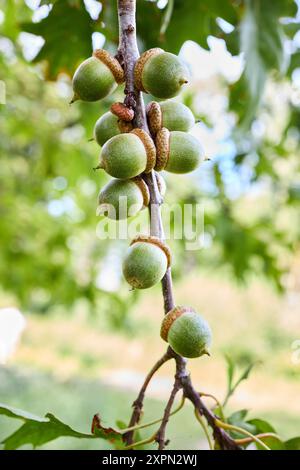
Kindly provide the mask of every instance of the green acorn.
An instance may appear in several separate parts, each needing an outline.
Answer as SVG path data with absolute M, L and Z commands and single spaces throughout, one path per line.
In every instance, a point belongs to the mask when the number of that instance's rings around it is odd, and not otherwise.
M 143 53 L 137 61 L 136 63 L 134 72 L 135 84 L 138 90 L 149 93 L 158 98 L 164 99 L 171 98 L 179 94 L 182 86 L 188 82 L 188 71 L 181 61 L 176 55 L 166 52 L 159 48 L 153 48 Z
M 98 213 L 112 219 L 119 220 L 135 215 L 146 206 L 148 206 L 150 197 L 148 187 L 142 178 L 139 176 L 129 180 L 125 180 L 113 179 L 101 189 L 98 199 Z
M 157 152 L 155 170 L 159 171 L 164 170 L 174 173 L 182 174 L 191 172 L 197 168 L 204 159 L 204 152 L 202 147 L 198 140 L 193 136 L 185 132 L 175 131 L 170 132 L 166 128 L 162 128 L 157 134 L 156 139 L 156 146 Z
M 99 145 L 102 146 L 111 138 L 122 133 L 130 132 L 132 129 L 132 123 L 128 122 L 121 121 L 118 117 L 110 112 L 107 112 L 100 117 L 96 122 L 94 129 L 94 138 Z
M 193 308 L 189 307 L 180 306 L 174 308 L 164 317 L 161 328 L 161 337 L 170 344 L 171 348 L 178 354 L 187 358 L 195 358 L 206 354 L 210 355 L 209 350 L 211 345 L 212 337 L 211 330 L 206 320 L 197 313 Z
M 167 269 L 170 264 L 171 258 L 170 252 L 168 248 L 161 240 L 156 237 L 148 236 L 137 236 L 132 242 L 129 248 L 123 263 L 123 273 L 126 280 L 133 288 L 142 289 L 149 288 L 160 282 L 165 274 Z
M 159 130 L 163 127 L 167 128 L 170 131 L 180 131 L 187 132 L 195 125 L 195 119 L 190 109 L 183 104 L 172 100 L 168 100 L 158 103 L 154 101 L 149 103 L 147 107 L 147 118 L 150 131 L 152 135 L 156 135 Z
M 141 129 L 135 129 L 129 133 L 117 135 L 108 140 L 103 146 L 100 157 L 100 162 L 97 168 L 102 168 L 109 174 L 114 177 L 120 179 L 130 179 L 144 172 L 150 172 L 154 167 L 156 159 L 156 150 L 153 142 L 149 135 Z
M 124 72 L 119 62 L 106 51 L 102 49 L 94 51 L 93 56 L 85 60 L 75 71 L 72 82 L 74 94 L 71 103 L 79 99 L 85 101 L 91 102 L 99 100 L 111 93 L 116 88 L 118 84 L 124 82 Z

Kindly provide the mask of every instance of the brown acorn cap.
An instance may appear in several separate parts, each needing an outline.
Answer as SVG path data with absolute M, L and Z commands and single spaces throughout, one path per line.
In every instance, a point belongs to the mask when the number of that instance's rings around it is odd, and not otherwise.
M 129 108 L 125 104 L 120 102 L 116 102 L 111 105 L 110 109 L 111 113 L 118 117 L 119 119 L 123 121 L 128 122 L 132 121 L 134 117 L 134 113 L 133 109 Z
M 141 176 L 138 176 L 131 179 L 139 188 L 141 191 L 143 198 L 143 203 L 144 207 L 147 207 L 149 205 L 150 199 L 150 193 L 147 185 Z
M 121 133 L 128 133 L 132 131 L 133 127 L 132 123 L 131 122 L 121 121 L 123 120 L 118 120 L 118 126 Z
M 123 83 L 125 79 L 124 74 L 124 72 L 120 64 L 117 59 L 116 59 L 107 51 L 103 49 L 98 49 L 93 52 L 93 56 L 95 57 L 104 63 L 111 71 L 117 83 L 119 84 Z
M 175 320 L 185 313 L 194 312 L 194 309 L 191 307 L 182 306 L 179 306 L 175 307 L 166 314 L 163 320 L 160 333 L 161 337 L 164 341 L 168 342 L 168 334 L 171 327 Z
M 137 242 L 142 242 L 151 243 L 157 246 L 163 250 L 165 254 L 167 259 L 168 267 L 170 267 L 171 263 L 171 252 L 168 246 L 160 239 L 158 237 L 145 235 L 138 235 L 131 241 L 130 246 Z
M 134 79 L 136 88 L 140 91 L 147 92 L 144 88 L 142 82 L 142 75 L 144 67 L 149 58 L 160 53 L 165 52 L 160 48 L 153 48 L 146 51 L 140 56 L 135 65 L 134 72 Z
M 162 115 L 161 108 L 158 102 L 152 101 L 147 106 L 147 116 L 149 128 L 152 135 L 156 135 L 158 131 L 162 128 Z
M 155 176 L 157 184 L 158 189 L 162 197 L 164 195 L 166 188 L 166 184 L 164 178 L 157 172 L 155 172 Z
M 153 141 L 149 135 L 146 132 L 139 128 L 135 128 L 130 132 L 132 133 L 139 137 L 143 144 L 145 148 L 147 156 L 147 165 L 145 169 L 145 173 L 149 173 L 154 167 L 156 163 L 156 149 Z
M 166 166 L 169 158 L 170 142 L 169 144 L 170 138 L 170 132 L 167 128 L 163 128 L 157 133 L 156 138 L 156 148 L 157 152 L 156 159 L 155 171 L 159 171 L 163 170 Z

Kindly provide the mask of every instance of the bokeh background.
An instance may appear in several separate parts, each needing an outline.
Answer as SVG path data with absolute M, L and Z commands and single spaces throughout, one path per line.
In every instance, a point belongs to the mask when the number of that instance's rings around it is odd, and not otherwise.
M 72 94 L 70 77 L 79 63 L 100 46 L 116 53 L 118 34 L 115 1 L 77 0 L 0 0 L 0 299 L 0 401 L 40 415 L 50 411 L 80 431 L 88 432 L 93 414 L 99 411 L 105 424 L 114 424 L 117 419 L 128 420 L 132 401 L 146 373 L 165 348 L 158 335 L 162 314 L 162 300 L 159 286 L 144 292 L 130 292 L 121 275 L 121 264 L 128 241 L 102 240 L 96 211 L 98 191 L 108 179 L 104 173 L 92 171 L 98 162 L 99 148 L 91 141 L 95 121 L 114 101 L 122 99 L 122 87 L 102 102 L 68 104 Z M 214 334 L 213 357 L 190 361 L 190 369 L 199 390 L 212 393 L 222 399 L 226 393 L 226 355 L 240 371 L 255 363 L 248 380 L 243 382 L 228 403 L 228 410 L 249 409 L 249 416 L 267 418 L 286 439 L 299 432 L 300 408 L 299 396 L 300 362 L 300 185 L 299 136 L 300 114 L 300 43 L 298 2 L 290 0 L 174 0 L 137 0 L 138 37 L 141 51 L 157 45 L 181 56 L 191 71 L 191 85 L 177 99 L 190 106 L 199 121 L 192 131 L 201 141 L 210 160 L 191 175 L 179 176 L 165 175 L 168 189 L 165 203 L 200 203 L 205 208 L 204 229 L 200 239 L 201 249 L 186 252 L 184 240 L 169 240 L 174 256 L 174 282 L 176 303 L 191 304 L 210 321 Z M 171 449 L 204 447 L 203 434 L 193 416 L 193 409 L 188 407 L 170 422 Z M 150 386 L 145 418 L 159 417 L 172 383 L 173 367 L 167 364 Z M 44 446 L 48 448 L 106 448 L 107 443 L 60 439 Z M 19 424 L 0 416 L 0 439 L 12 432 Z M 147 213 L 138 216 L 145 222 Z

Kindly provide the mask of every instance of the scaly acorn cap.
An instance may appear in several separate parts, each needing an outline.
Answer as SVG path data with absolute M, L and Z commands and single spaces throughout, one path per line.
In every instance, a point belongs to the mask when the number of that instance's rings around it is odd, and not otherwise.
M 160 335 L 163 340 L 167 342 L 168 342 L 168 334 L 171 327 L 175 320 L 185 313 L 194 313 L 194 309 L 191 307 L 181 306 L 177 306 L 168 312 L 165 316 L 162 323 L 161 328 Z
M 145 235 L 138 235 L 131 241 L 130 246 L 137 242 L 142 242 L 151 243 L 159 247 L 165 254 L 167 259 L 167 264 L 169 268 L 171 264 L 171 252 L 168 246 L 160 239 L 158 237 Z
M 95 57 L 104 63 L 111 71 L 117 83 L 120 84 L 124 82 L 125 78 L 123 69 L 117 59 L 116 59 L 107 51 L 103 49 L 97 49 L 93 52 L 93 56 Z
M 136 128 L 131 131 L 131 133 L 136 135 L 142 142 L 146 151 L 147 157 L 147 165 L 145 169 L 145 173 L 149 173 L 154 167 L 156 163 L 156 149 L 154 143 L 151 138 L 146 132 L 139 128 Z
M 131 122 L 121 121 L 123 120 L 118 120 L 118 126 L 121 133 L 128 133 L 132 131 L 133 130 L 133 126 Z
M 111 113 L 118 117 L 119 119 L 123 121 L 128 122 L 132 121 L 134 117 L 134 113 L 133 109 L 127 107 L 124 103 L 118 102 L 116 102 L 111 105 L 110 109 Z
M 168 162 L 169 157 L 170 145 L 170 132 L 167 128 L 163 128 L 157 133 L 156 138 L 156 159 L 155 170 L 158 171 L 162 171 L 166 166 Z
M 144 207 L 147 207 L 149 205 L 150 199 L 150 193 L 147 185 L 141 176 L 138 176 L 131 179 L 139 188 L 142 194 L 143 198 L 143 203 Z
M 147 93 L 147 92 L 144 88 L 142 82 L 142 76 L 144 67 L 149 58 L 153 56 L 161 53 L 164 52 L 161 48 L 153 48 L 146 51 L 140 56 L 135 65 L 134 72 L 134 80 L 136 88 L 140 91 Z
M 155 136 L 160 130 L 162 127 L 162 112 L 159 103 L 152 101 L 147 106 L 147 118 L 149 127 L 151 134 Z
M 155 176 L 157 184 L 158 189 L 162 197 L 164 197 L 166 190 L 166 183 L 163 177 L 157 172 L 155 172 Z

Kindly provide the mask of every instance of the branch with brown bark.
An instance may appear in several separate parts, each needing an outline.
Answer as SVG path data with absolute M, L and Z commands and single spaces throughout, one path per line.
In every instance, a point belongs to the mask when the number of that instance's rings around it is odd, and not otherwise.
M 166 445 L 166 430 L 176 396 L 179 390 L 183 390 L 183 395 L 191 402 L 200 415 L 204 416 L 213 433 L 214 438 L 220 449 L 229 450 L 238 450 L 239 446 L 235 442 L 227 433 L 216 424 L 216 417 L 211 410 L 207 408 L 192 384 L 190 376 L 186 368 L 186 361 L 169 347 L 163 357 L 156 363 L 148 374 L 133 405 L 133 411 L 130 422 L 129 427 L 137 425 L 141 418 L 146 390 L 155 373 L 168 361 L 174 359 L 176 366 L 175 379 L 173 387 L 165 409 L 162 421 L 155 438 L 160 450 L 164 449 Z M 124 104 L 134 110 L 134 126 L 142 129 L 150 134 L 147 123 L 146 114 L 142 93 L 135 88 L 134 81 L 134 67 L 139 55 L 136 33 L 136 0 L 118 0 L 119 36 L 119 45 L 117 58 L 125 70 L 125 95 Z M 150 220 L 150 234 L 164 240 L 164 234 L 160 206 L 162 202 L 158 188 L 154 170 L 148 174 L 143 176 L 149 188 L 150 198 L 149 212 Z M 171 269 L 169 267 L 162 281 L 162 290 L 165 314 L 175 306 L 173 293 Z M 132 445 L 134 440 L 134 431 L 125 434 L 124 439 L 127 445 Z

